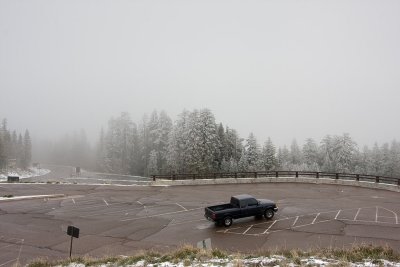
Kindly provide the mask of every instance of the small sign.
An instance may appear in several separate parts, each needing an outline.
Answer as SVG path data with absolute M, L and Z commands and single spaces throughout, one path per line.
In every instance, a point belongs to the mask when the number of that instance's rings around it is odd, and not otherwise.
M 77 228 L 73 226 L 68 226 L 67 231 L 67 235 L 71 236 L 72 237 L 79 238 L 79 228 Z

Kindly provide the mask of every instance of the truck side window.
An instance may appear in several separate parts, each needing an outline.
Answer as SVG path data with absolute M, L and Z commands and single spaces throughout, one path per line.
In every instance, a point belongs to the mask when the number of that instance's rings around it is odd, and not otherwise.
M 248 202 L 249 200 L 249 204 L 247 205 L 252 206 L 256 206 L 258 203 L 259 202 L 255 199 L 249 199 Z

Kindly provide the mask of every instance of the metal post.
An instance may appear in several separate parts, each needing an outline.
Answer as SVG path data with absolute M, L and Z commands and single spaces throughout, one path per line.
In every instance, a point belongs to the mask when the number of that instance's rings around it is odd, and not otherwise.
M 72 252 L 72 248 L 73 236 L 71 235 L 70 249 L 70 260 L 71 258 Z

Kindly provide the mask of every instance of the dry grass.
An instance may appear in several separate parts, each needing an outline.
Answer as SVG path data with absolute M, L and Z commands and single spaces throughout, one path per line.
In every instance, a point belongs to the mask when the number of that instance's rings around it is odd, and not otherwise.
M 98 266 L 102 264 L 112 263 L 118 266 L 124 266 L 134 264 L 140 261 L 143 261 L 148 264 L 156 264 L 164 262 L 170 262 L 175 263 L 182 262 L 184 266 L 188 266 L 192 265 L 193 261 L 204 262 L 211 259 L 229 259 L 233 266 L 244 266 L 243 260 L 262 256 L 269 257 L 273 255 L 279 255 L 286 258 L 278 264 L 282 266 L 292 263 L 301 266 L 302 264 L 301 260 L 312 256 L 323 259 L 332 259 L 340 262 L 334 266 L 349 266 L 349 262 L 361 262 L 366 259 L 371 260 L 378 265 L 382 259 L 394 262 L 400 262 L 400 255 L 394 251 L 389 247 L 378 247 L 363 245 L 354 247 L 350 249 L 316 249 L 307 251 L 297 250 L 260 250 L 251 255 L 247 254 L 229 254 L 228 252 L 217 249 L 207 250 L 196 248 L 190 245 L 184 245 L 177 250 L 167 253 L 161 253 L 154 251 L 139 251 L 134 256 L 124 257 L 118 257 L 110 256 L 99 259 L 88 257 L 79 257 L 57 261 L 50 261 L 46 258 L 42 258 L 35 260 L 28 264 L 28 267 L 67 266 L 72 262 L 84 264 L 86 266 Z

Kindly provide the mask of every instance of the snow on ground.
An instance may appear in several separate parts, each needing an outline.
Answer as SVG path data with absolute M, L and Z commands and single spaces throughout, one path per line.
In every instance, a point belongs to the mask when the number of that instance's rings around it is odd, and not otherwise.
M 37 168 L 32 167 L 27 170 L 18 169 L 11 171 L 10 171 L 6 174 L 0 174 L 0 181 L 6 181 L 8 176 L 19 176 L 20 179 L 28 178 L 32 177 L 41 176 L 50 173 L 50 170 L 47 169 Z
M 163 262 L 151 263 L 141 260 L 136 263 L 129 265 L 125 265 L 128 267 L 181 267 L 190 266 L 213 267 L 226 266 L 224 267 L 245 266 L 321 266 L 340 266 L 363 267 L 377 267 L 381 266 L 390 267 L 400 267 L 400 262 L 392 262 L 385 260 L 372 261 L 370 260 L 364 260 L 363 262 L 349 263 L 333 259 L 321 259 L 313 257 L 302 259 L 298 262 L 294 263 L 293 259 L 289 259 L 282 256 L 275 255 L 268 257 L 263 257 L 240 259 L 236 259 L 232 256 L 224 259 L 217 258 L 201 261 L 196 260 L 189 262 L 187 260 L 175 262 Z M 71 263 L 66 267 L 86 267 L 83 263 Z M 108 263 L 106 264 L 96 265 L 102 267 L 118 267 L 117 263 Z

